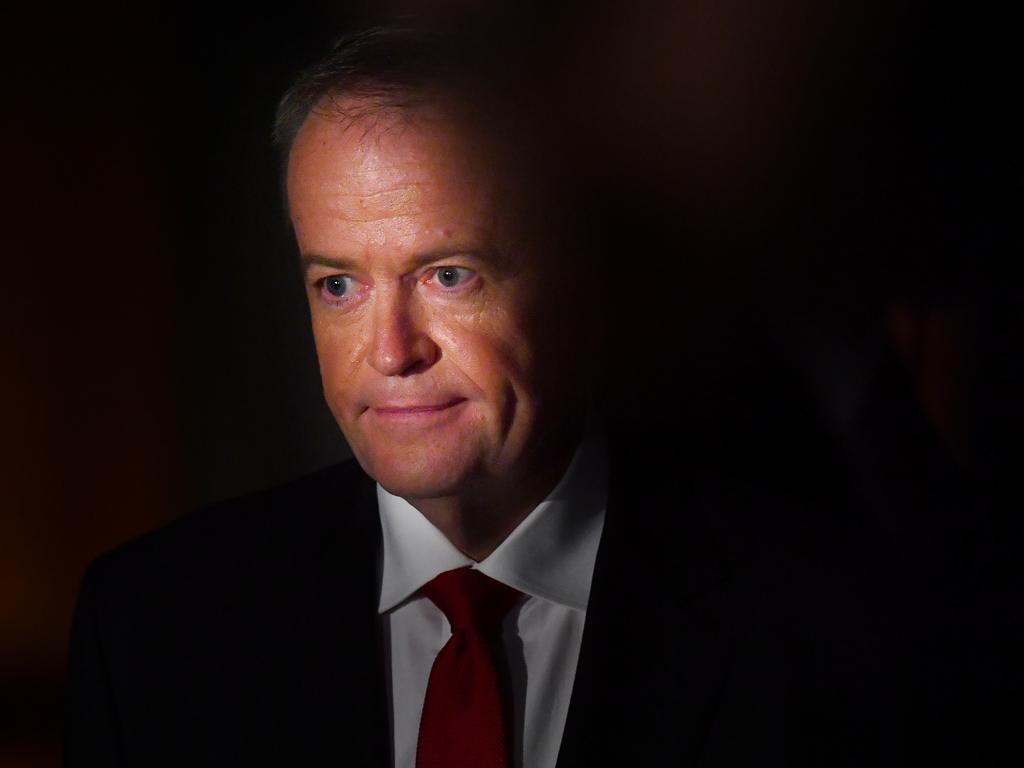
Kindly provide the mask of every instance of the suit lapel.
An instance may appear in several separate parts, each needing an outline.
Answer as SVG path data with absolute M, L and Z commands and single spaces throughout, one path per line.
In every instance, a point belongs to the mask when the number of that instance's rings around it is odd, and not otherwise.
M 389 768 L 392 760 L 388 727 L 387 695 L 377 609 L 377 574 L 381 535 L 373 481 L 350 462 L 301 499 L 289 498 L 287 503 L 309 511 L 310 519 L 301 542 L 297 541 L 288 579 L 288 604 L 283 613 L 292 624 L 288 651 L 296 678 L 288 689 L 296 701 L 292 711 L 299 713 L 292 729 L 297 736 L 295 753 L 305 765 L 359 766 Z
M 677 479 L 669 488 L 658 489 L 649 465 L 626 461 L 622 439 L 611 443 L 609 500 L 568 717 L 559 754 L 558 768 L 607 764 L 694 764 L 699 760 L 714 729 L 723 689 L 733 667 L 735 642 L 732 618 L 731 576 L 704 523 L 700 506 L 683 489 Z

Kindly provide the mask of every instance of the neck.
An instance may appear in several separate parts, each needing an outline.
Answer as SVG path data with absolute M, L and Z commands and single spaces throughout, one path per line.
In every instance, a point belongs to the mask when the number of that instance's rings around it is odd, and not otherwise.
M 545 455 L 545 461 L 535 462 L 535 470 L 502 482 L 499 487 L 491 487 L 460 495 L 409 500 L 411 504 L 445 535 L 456 548 L 475 561 L 482 560 L 492 553 L 555 487 L 567 469 L 578 441 L 574 440 L 561 445 L 558 450 Z

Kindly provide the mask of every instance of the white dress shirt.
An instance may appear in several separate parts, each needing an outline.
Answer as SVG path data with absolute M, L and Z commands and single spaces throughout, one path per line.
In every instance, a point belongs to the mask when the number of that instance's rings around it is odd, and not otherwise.
M 504 620 L 503 639 L 509 663 L 513 712 L 512 768 L 554 768 L 565 723 L 581 643 L 596 555 L 604 521 L 607 492 L 607 452 L 603 437 L 596 434 L 584 438 L 559 484 L 488 557 L 477 563 L 461 552 L 411 504 L 377 486 L 383 533 L 383 563 L 379 606 L 390 663 L 391 710 L 395 768 L 414 768 L 420 717 L 432 663 L 451 634 L 446 617 L 430 600 L 415 593 L 442 571 L 469 566 L 527 595 Z

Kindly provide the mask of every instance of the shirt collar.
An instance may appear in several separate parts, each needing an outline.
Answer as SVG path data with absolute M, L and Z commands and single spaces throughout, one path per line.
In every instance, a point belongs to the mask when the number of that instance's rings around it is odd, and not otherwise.
M 603 433 L 595 430 L 581 442 L 560 482 L 488 557 L 477 563 L 461 552 L 410 503 L 376 485 L 383 536 L 383 571 L 378 609 L 380 614 L 389 611 L 407 599 L 438 574 L 459 567 L 474 567 L 492 578 L 527 594 L 543 598 L 583 611 L 588 603 L 594 565 L 604 521 L 607 498 L 607 446 Z

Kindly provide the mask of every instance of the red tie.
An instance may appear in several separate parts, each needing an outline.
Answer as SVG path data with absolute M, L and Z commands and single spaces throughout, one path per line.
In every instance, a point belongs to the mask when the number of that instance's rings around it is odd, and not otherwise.
M 419 730 L 415 768 L 507 768 L 509 751 L 506 730 L 505 708 L 499 687 L 493 650 L 500 642 L 501 621 L 523 594 L 468 567 L 440 573 L 420 590 L 446 615 L 453 633 L 436 657 L 430 673 Z

